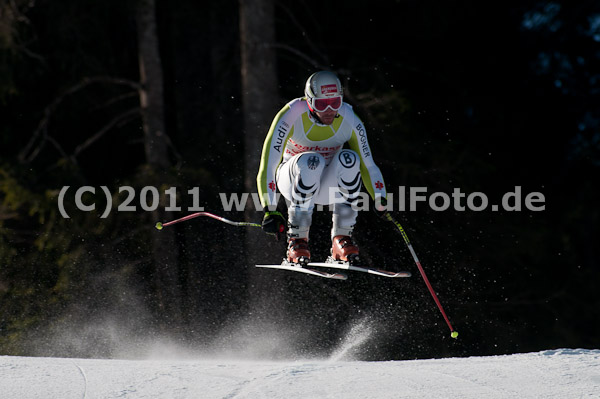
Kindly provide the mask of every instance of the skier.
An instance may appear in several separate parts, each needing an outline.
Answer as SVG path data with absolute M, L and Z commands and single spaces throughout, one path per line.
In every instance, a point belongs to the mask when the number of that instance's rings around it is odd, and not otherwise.
M 315 204 L 332 205 L 332 259 L 358 264 L 359 249 L 351 239 L 358 212 L 352 206 L 358 199 L 362 181 L 371 197 L 378 204 L 377 213 L 385 215 L 386 191 L 382 174 L 374 162 L 363 123 L 355 113 L 350 105 L 344 102 L 341 82 L 333 72 L 321 71 L 310 75 L 305 86 L 305 97 L 294 99 L 284 106 L 274 118 L 264 143 L 257 181 L 258 191 L 264 212 L 262 227 L 265 232 L 278 235 L 287 227 L 287 261 L 300 266 L 305 265 L 310 261 L 309 234 Z M 287 224 L 282 214 L 276 210 L 277 202 L 277 188 L 289 203 Z M 345 143 L 350 148 L 343 148 Z

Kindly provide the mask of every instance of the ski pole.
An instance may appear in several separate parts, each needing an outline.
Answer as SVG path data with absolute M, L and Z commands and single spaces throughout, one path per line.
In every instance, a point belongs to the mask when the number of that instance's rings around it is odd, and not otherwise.
M 451 332 L 451 338 L 458 338 L 458 332 L 454 330 L 439 300 L 433 289 L 417 256 L 408 238 L 408 237 L 400 223 L 395 220 L 389 213 L 385 214 L 386 219 L 393 223 L 395 225 L 402 236 L 418 268 L 420 273 L 426 284 L 431 294 L 447 324 Z
M 157 222 L 155 226 L 156 229 L 161 230 L 165 227 L 188 220 L 198 217 L 202 216 L 206 216 L 220 221 L 234 226 L 240 226 L 261 227 L 261 224 L 248 222 L 237 222 L 229 220 L 220 216 L 215 215 L 207 212 L 197 212 L 175 220 L 165 223 Z

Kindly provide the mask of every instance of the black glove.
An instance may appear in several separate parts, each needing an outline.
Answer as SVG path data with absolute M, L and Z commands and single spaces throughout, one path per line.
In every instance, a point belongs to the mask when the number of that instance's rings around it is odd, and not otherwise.
M 287 222 L 281 213 L 277 211 L 265 211 L 262 223 L 262 228 L 264 232 L 275 235 L 277 240 L 280 240 L 280 235 L 284 232 L 286 228 Z
M 383 197 L 382 196 L 379 202 L 376 199 L 373 209 L 376 214 L 381 218 L 387 220 L 389 219 L 390 213 L 387 209 L 387 199 Z

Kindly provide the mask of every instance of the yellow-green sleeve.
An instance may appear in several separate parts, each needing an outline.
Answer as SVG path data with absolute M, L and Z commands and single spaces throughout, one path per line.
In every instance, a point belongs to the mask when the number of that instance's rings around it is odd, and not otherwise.
M 360 158 L 360 168 L 362 180 L 365 187 L 370 196 L 374 200 L 378 197 L 386 198 L 387 195 L 384 180 L 380 170 L 374 161 L 367 137 L 366 131 L 362 122 L 356 115 L 350 139 L 348 142 L 349 148 L 359 154 Z
M 290 107 L 288 103 L 278 113 L 275 117 L 266 136 L 263 146 L 260 165 L 257 177 L 257 187 L 260 200 L 262 206 L 276 205 L 276 172 L 284 154 L 287 141 L 293 134 L 293 122 L 290 116 Z

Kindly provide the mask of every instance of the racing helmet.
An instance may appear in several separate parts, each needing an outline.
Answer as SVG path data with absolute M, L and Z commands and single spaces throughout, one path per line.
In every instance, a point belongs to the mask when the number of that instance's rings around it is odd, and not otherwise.
M 322 112 L 330 108 L 335 111 L 339 110 L 342 104 L 343 96 L 343 91 L 341 83 L 335 73 L 328 71 L 321 71 L 313 74 L 307 79 L 305 87 L 305 94 L 309 108 L 312 111 Z

